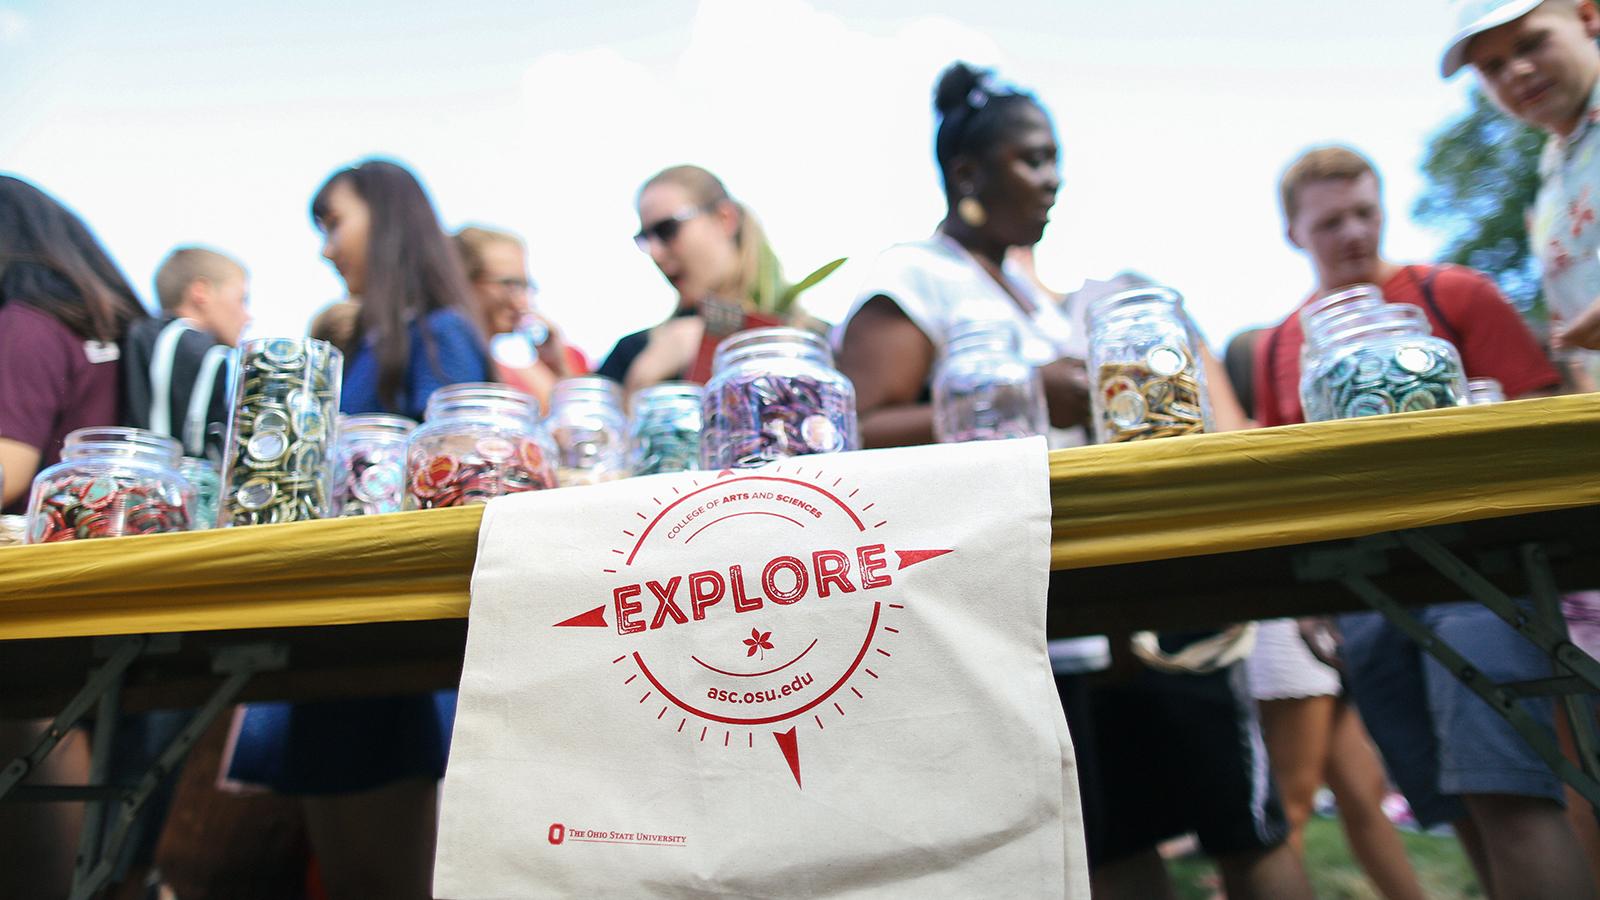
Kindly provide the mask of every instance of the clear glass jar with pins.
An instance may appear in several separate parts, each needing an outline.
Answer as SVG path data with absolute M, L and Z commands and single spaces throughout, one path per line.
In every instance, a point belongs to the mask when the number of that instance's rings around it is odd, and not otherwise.
M 625 478 L 630 472 L 627 433 L 627 420 L 622 410 L 622 396 L 619 386 L 609 379 L 596 376 L 582 376 L 560 380 L 552 391 L 551 412 L 545 423 L 557 448 L 557 481 L 563 486 L 597 483 Z
M 1212 430 L 1212 417 L 1198 342 L 1183 307 L 1183 298 L 1173 289 L 1157 286 L 1121 292 L 1092 303 L 1088 311 L 1090 355 L 1089 367 L 1092 415 L 1096 439 L 1100 444 L 1196 434 Z
M 1049 425 L 1040 373 L 1019 355 L 1016 324 L 1006 321 L 968 321 L 955 324 L 947 337 L 943 357 L 936 368 L 931 386 L 936 440 L 944 443 L 1019 438 L 1045 434 Z
M 196 504 L 196 489 L 180 472 L 182 445 L 170 438 L 137 428 L 103 427 L 74 430 L 65 437 L 61 461 L 41 471 L 32 482 L 26 531 L 28 543 L 44 543 L 184 531 L 192 529 Z
M 1470 392 L 1458 350 L 1448 341 L 1433 335 L 1427 317 L 1420 308 L 1406 304 L 1385 304 L 1316 320 L 1307 338 L 1317 344 L 1313 352 L 1319 360 L 1309 392 L 1304 396 L 1308 422 L 1416 411 L 1466 404 Z
M 825 339 L 805 330 L 783 327 L 752 329 L 730 336 L 717 347 L 703 404 L 702 467 L 711 470 L 758 466 L 796 456 L 860 449 L 853 383 L 835 368 L 831 351 Z
M 1318 338 L 1345 318 L 1360 311 L 1384 306 L 1386 302 L 1379 288 L 1371 284 L 1358 284 L 1314 298 L 1303 306 L 1298 315 L 1303 337 L 1300 355 L 1300 373 L 1299 392 L 1304 420 L 1317 421 L 1328 417 L 1326 412 L 1317 408 L 1319 394 L 1316 388 L 1324 362 Z
M 338 442 L 335 448 L 333 466 L 333 495 L 334 515 L 340 517 L 381 514 L 401 511 L 404 505 L 407 443 L 418 423 L 406 417 L 387 414 L 358 414 L 341 416 Z
M 699 469 L 704 387 L 686 382 L 667 382 L 642 389 L 634 395 L 629 430 L 632 469 L 637 476 Z
M 216 526 L 219 512 L 221 481 L 219 464 L 210 458 L 185 456 L 180 461 L 180 472 L 189 480 L 196 491 L 196 501 L 191 523 L 192 530 L 207 530 Z
M 413 431 L 407 444 L 405 509 L 443 508 L 485 502 L 497 496 L 556 487 L 555 446 L 540 422 L 538 402 L 534 397 L 499 383 L 463 383 L 438 389 L 427 402 L 424 423 Z
M 1486 377 L 1468 379 L 1469 405 L 1487 405 L 1503 402 L 1507 399 L 1501 382 L 1496 379 Z
M 330 344 L 315 339 L 265 338 L 245 342 L 239 347 L 231 393 L 232 403 L 223 471 L 219 521 L 223 525 L 271 524 L 321 518 L 331 515 L 330 461 L 336 435 L 343 363 L 342 354 Z

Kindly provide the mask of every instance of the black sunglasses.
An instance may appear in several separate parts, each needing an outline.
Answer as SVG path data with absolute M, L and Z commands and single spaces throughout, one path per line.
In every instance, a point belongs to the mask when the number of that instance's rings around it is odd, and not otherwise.
M 704 210 L 698 207 L 690 207 L 679 211 L 672 216 L 644 227 L 634 237 L 634 241 L 641 250 L 648 251 L 649 242 L 653 239 L 668 245 L 675 239 L 683 224 L 702 214 Z
M 507 290 L 532 292 L 537 290 L 537 283 L 527 278 L 510 277 L 497 279 L 482 278 L 478 279 L 478 283 L 492 285 Z

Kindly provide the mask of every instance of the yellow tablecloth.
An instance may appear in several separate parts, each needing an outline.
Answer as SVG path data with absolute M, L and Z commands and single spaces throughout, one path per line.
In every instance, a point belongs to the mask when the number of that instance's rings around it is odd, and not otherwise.
M 1055 569 L 1064 569 L 1239 551 L 1600 503 L 1600 393 L 1367 419 L 1056 451 L 1050 461 Z M 0 549 L 0 639 L 319 625 L 465 617 L 481 507 L 182 534 Z

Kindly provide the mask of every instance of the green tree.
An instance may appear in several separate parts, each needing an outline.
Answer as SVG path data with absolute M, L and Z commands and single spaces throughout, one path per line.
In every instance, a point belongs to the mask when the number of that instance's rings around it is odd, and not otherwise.
M 1469 110 L 1431 136 L 1422 168 L 1428 184 L 1413 210 L 1418 220 L 1448 235 L 1442 258 L 1491 274 L 1506 295 L 1524 315 L 1540 321 L 1545 317 L 1536 258 L 1530 253 L 1526 217 L 1538 190 L 1537 166 L 1546 135 L 1511 119 L 1496 110 L 1480 90 L 1472 90 Z

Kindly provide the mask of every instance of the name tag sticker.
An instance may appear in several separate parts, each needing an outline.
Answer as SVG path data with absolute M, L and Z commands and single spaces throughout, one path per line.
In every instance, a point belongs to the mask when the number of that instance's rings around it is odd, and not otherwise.
M 120 349 L 116 343 L 105 343 L 97 341 L 86 341 L 83 346 L 86 357 L 91 364 L 98 364 L 114 362 L 120 359 Z

